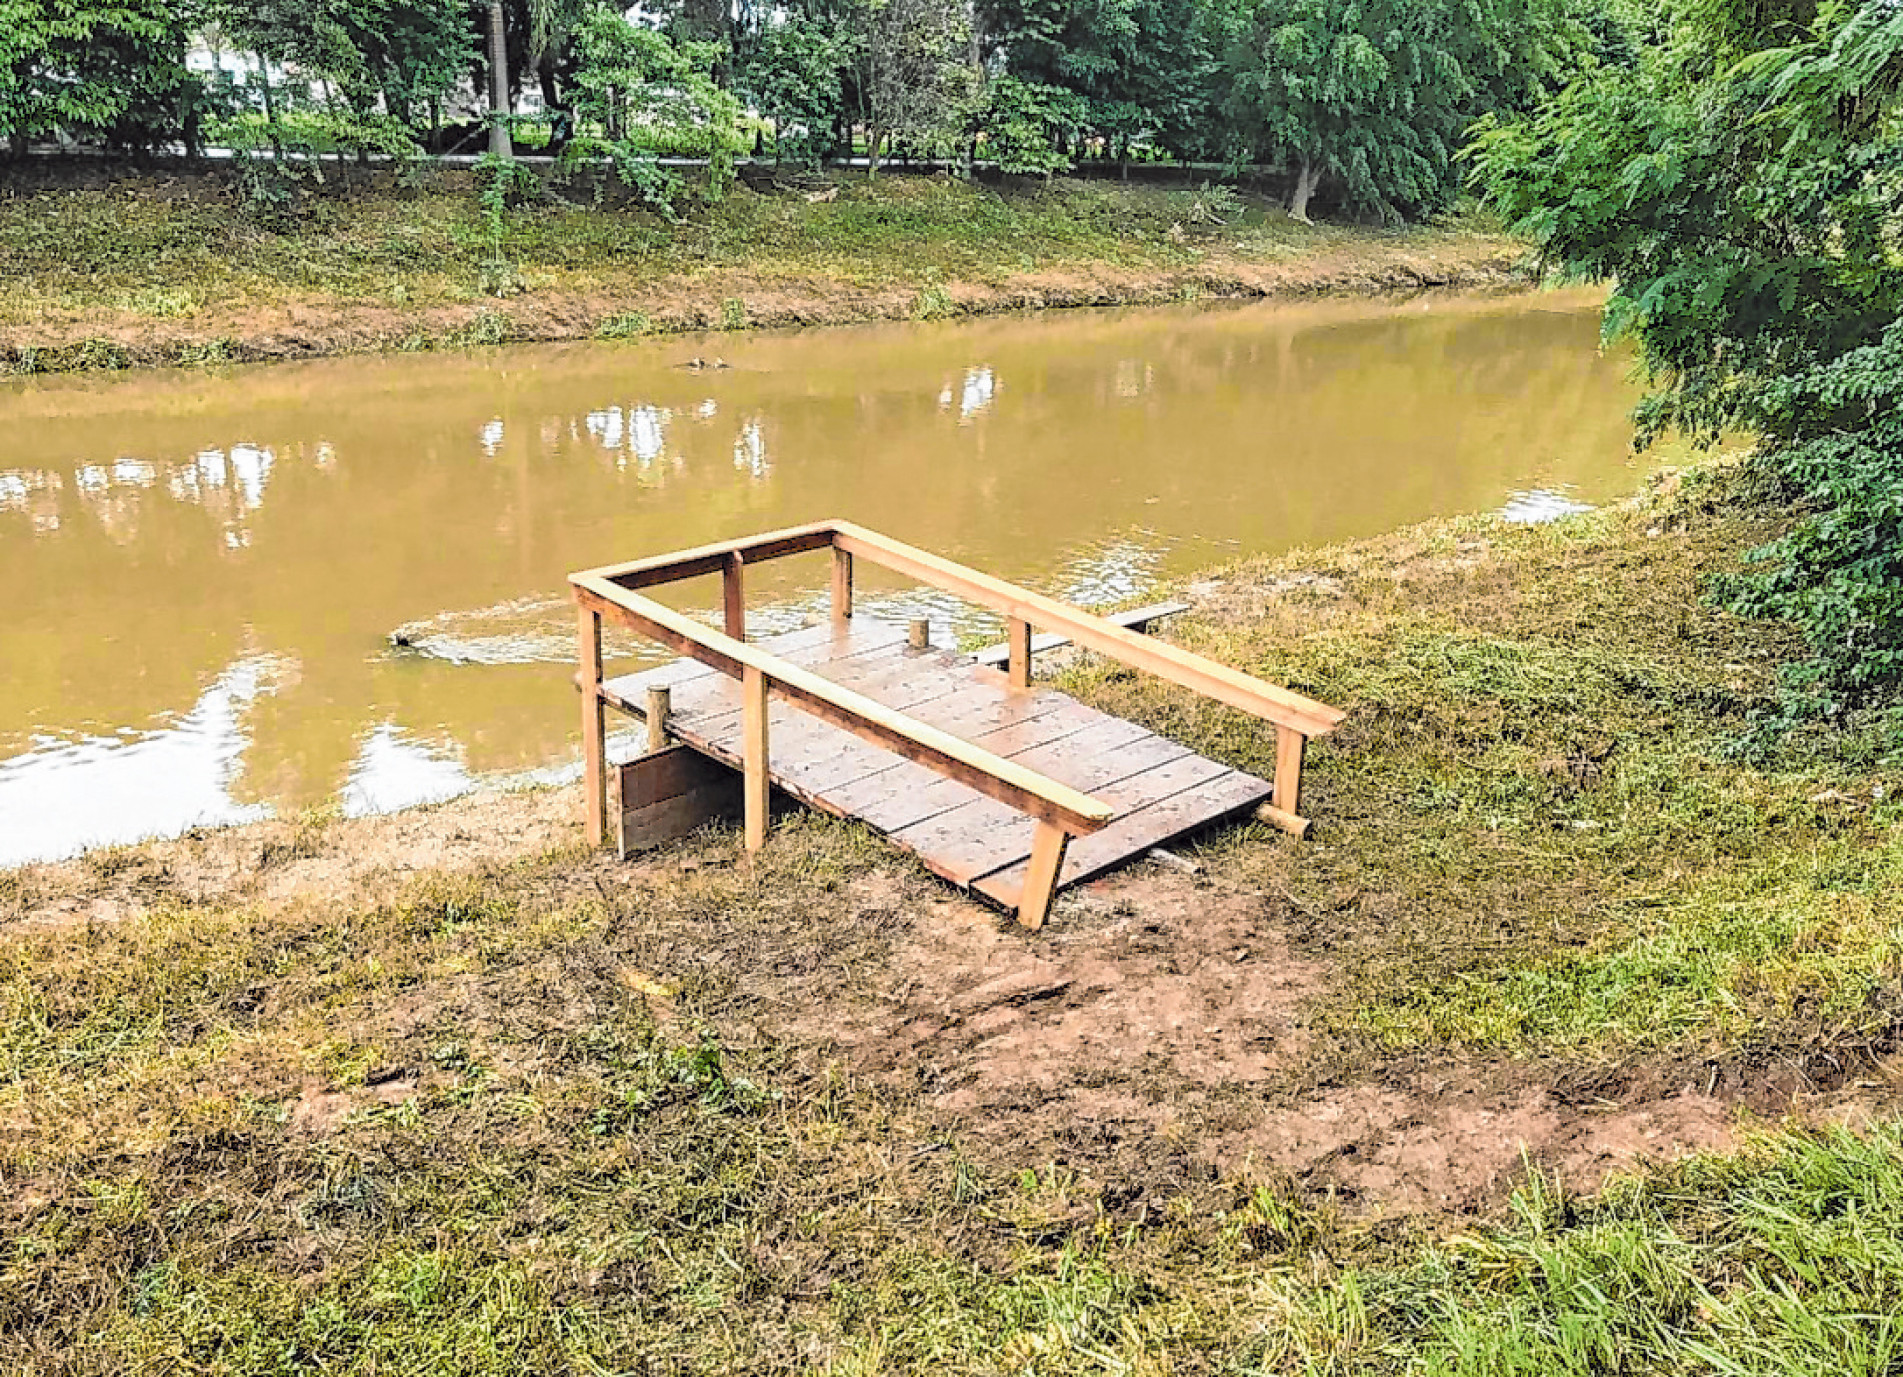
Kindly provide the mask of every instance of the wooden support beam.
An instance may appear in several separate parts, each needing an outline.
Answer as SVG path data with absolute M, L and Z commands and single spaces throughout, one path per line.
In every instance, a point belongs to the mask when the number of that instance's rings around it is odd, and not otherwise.
M 1030 685 L 1031 671 L 1032 629 L 1029 623 L 1020 619 L 1012 619 L 1007 626 L 1008 664 L 1008 681 L 1011 687 L 1018 689 L 1028 689 Z
M 922 651 L 930 648 L 930 623 L 928 619 L 920 618 L 910 621 L 908 629 L 908 644 L 913 651 Z
M 742 739 L 744 770 L 743 793 L 745 844 L 748 852 L 756 852 L 763 847 L 767 833 L 770 792 L 768 721 L 768 679 L 758 667 L 746 666 L 743 676 L 743 722 Z
M 1256 819 L 1268 825 L 1276 827 L 1292 836 L 1299 841 L 1308 838 L 1312 825 L 1311 820 L 1281 810 L 1271 802 L 1264 802 L 1257 807 L 1254 815 Z
M 578 608 L 578 633 L 584 761 L 584 820 L 587 840 L 590 847 L 600 847 L 605 841 L 605 816 L 607 808 L 605 723 L 601 695 L 602 671 L 602 626 L 600 614 L 591 607 Z
M 617 766 L 611 773 L 617 784 L 616 837 L 621 858 L 684 838 L 707 824 L 741 815 L 741 779 L 733 770 L 682 744 Z
M 1278 727 L 1276 768 L 1273 783 L 1272 803 L 1279 810 L 1293 816 L 1299 816 L 1299 795 L 1305 748 L 1308 739 L 1304 734 L 1288 727 Z
M 666 686 L 654 686 L 647 690 L 647 708 L 645 716 L 647 754 L 659 754 L 668 747 L 668 720 L 671 714 L 672 690 Z
M 1032 847 L 1018 908 L 1018 921 L 1025 929 L 1034 930 L 1040 929 L 1049 916 L 1070 837 L 1064 830 L 1049 823 L 1040 823 L 1034 831 Z
M 835 548 L 832 553 L 831 586 L 831 610 L 833 625 L 842 627 L 849 623 L 853 610 L 853 558 L 850 553 Z
M 746 641 L 746 616 L 744 582 L 744 557 L 736 550 L 726 556 L 722 571 L 725 634 L 737 641 Z

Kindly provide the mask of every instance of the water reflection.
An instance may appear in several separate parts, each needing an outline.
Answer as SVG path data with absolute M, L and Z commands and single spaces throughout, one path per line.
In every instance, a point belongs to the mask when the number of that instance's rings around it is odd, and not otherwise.
M 383 724 L 370 733 L 342 791 L 340 803 L 347 816 L 362 816 L 445 800 L 473 788 L 477 780 L 451 754 L 416 741 L 394 724 Z
M 1498 515 L 1504 520 L 1518 524 L 1543 524 L 1568 516 L 1592 510 L 1591 504 L 1581 502 L 1569 495 L 1566 490 L 1537 489 L 1512 493 L 1504 506 L 1499 509 Z
M 157 731 L 119 733 L 62 741 L 41 738 L 29 751 L 0 762 L 0 865 L 74 853 L 89 844 L 135 840 L 156 831 L 254 820 L 269 815 L 269 808 L 237 801 L 231 791 L 247 741 L 243 720 L 245 709 L 262 691 L 274 666 L 263 658 L 244 661 L 223 672 L 175 724 Z
M 1365 535 L 1434 513 L 1503 508 L 1513 519 L 1544 519 L 1630 487 L 1625 364 L 1600 355 L 1594 303 L 1564 296 L 1538 303 L 1461 300 L 1095 314 L 723 339 L 735 366 L 710 376 L 675 366 L 705 344 L 687 340 L 317 363 L 233 372 L 13 381 L 0 386 L 0 694 L 0 861 L 70 849 L 76 839 L 119 838 L 343 800 L 353 810 L 392 807 L 572 758 L 572 615 L 562 590 L 568 570 L 799 521 L 841 515 L 1087 605 L 1145 597 L 1159 580 L 1235 554 Z M 748 570 L 751 629 L 765 635 L 825 614 L 821 557 Z M 989 619 L 945 598 L 864 572 L 860 606 L 890 617 L 930 616 L 940 637 L 991 637 Z M 681 589 L 678 606 L 713 621 L 718 591 L 710 582 Z M 617 659 L 652 653 L 629 638 L 610 638 Z

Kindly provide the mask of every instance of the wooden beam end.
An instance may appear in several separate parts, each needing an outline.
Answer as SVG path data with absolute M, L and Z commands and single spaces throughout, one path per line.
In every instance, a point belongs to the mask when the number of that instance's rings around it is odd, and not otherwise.
M 1312 831 L 1312 820 L 1291 813 L 1265 802 L 1256 808 L 1254 815 L 1257 820 L 1286 832 L 1297 840 L 1308 840 Z

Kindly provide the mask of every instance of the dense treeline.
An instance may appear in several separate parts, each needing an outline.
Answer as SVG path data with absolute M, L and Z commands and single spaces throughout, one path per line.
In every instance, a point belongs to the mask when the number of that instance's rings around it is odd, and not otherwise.
M 1890 704 L 1903 680 L 1903 204 L 1903 7 L 1891 0 L 1755 0 L 1682 0 L 1654 14 L 1637 64 L 1590 72 L 1525 120 L 1494 120 L 1480 134 L 1481 185 L 1554 262 L 1613 286 L 1608 327 L 1635 337 L 1657 384 L 1641 416 L 1650 431 L 1674 428 L 1711 442 L 1738 432 L 1759 437 L 1752 469 L 1775 499 L 1797 515 L 1792 529 L 1716 590 L 1741 613 L 1789 619 L 1806 637 L 1811 653 L 1789 666 L 1781 725 Z
M 78 140 L 135 152 L 165 147 L 386 153 L 543 147 L 572 159 L 610 159 L 640 190 L 665 193 L 653 159 L 671 153 L 710 158 L 717 183 L 741 152 L 798 164 L 857 154 L 876 166 L 895 155 L 1022 174 L 1054 174 L 1086 161 L 1184 160 L 1277 165 L 1289 174 L 1292 211 L 1304 216 L 1312 196 L 1356 214 L 1411 218 L 1444 206 L 1457 186 L 1456 152 L 1476 116 L 1527 109 L 1584 64 L 1630 61 L 1630 42 L 1599 0 L 756 0 L 676 0 L 630 12 L 599 0 L 0 0 L 0 133 L 17 153 L 33 140 Z

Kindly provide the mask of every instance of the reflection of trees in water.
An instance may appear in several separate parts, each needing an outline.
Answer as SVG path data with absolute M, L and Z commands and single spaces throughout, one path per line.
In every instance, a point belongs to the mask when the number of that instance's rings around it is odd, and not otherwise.
M 252 703 L 240 796 L 294 806 L 333 797 L 379 729 L 480 772 L 526 768 L 567 751 L 573 713 L 559 668 L 533 664 L 462 668 L 384 653 L 389 630 L 452 609 L 481 610 L 527 596 L 559 597 L 569 569 L 826 515 L 844 515 L 984 567 L 1089 600 L 1138 594 L 1169 560 L 1205 560 L 1219 541 L 1257 549 L 1341 538 L 1441 511 L 1494 505 L 1553 457 L 1561 479 L 1617 461 L 1626 439 L 1623 365 L 1598 357 L 1591 311 L 1360 309 L 1359 319 L 1301 310 L 981 322 L 969 328 L 818 333 L 748 342 L 756 367 L 695 376 L 670 368 L 664 349 L 578 349 L 284 368 L 200 385 L 206 399 L 182 408 L 157 384 L 133 379 L 124 409 L 33 424 L 24 466 L 0 472 L 0 571 L 18 604 L 0 628 L 0 753 L 34 726 L 137 725 L 187 709 L 248 645 L 298 661 L 301 678 Z M 823 574 L 814 566 L 768 565 L 750 576 L 750 600 L 797 618 Z M 901 592 L 868 573 L 868 597 Z M 710 588 L 687 592 L 687 605 L 713 606 Z

